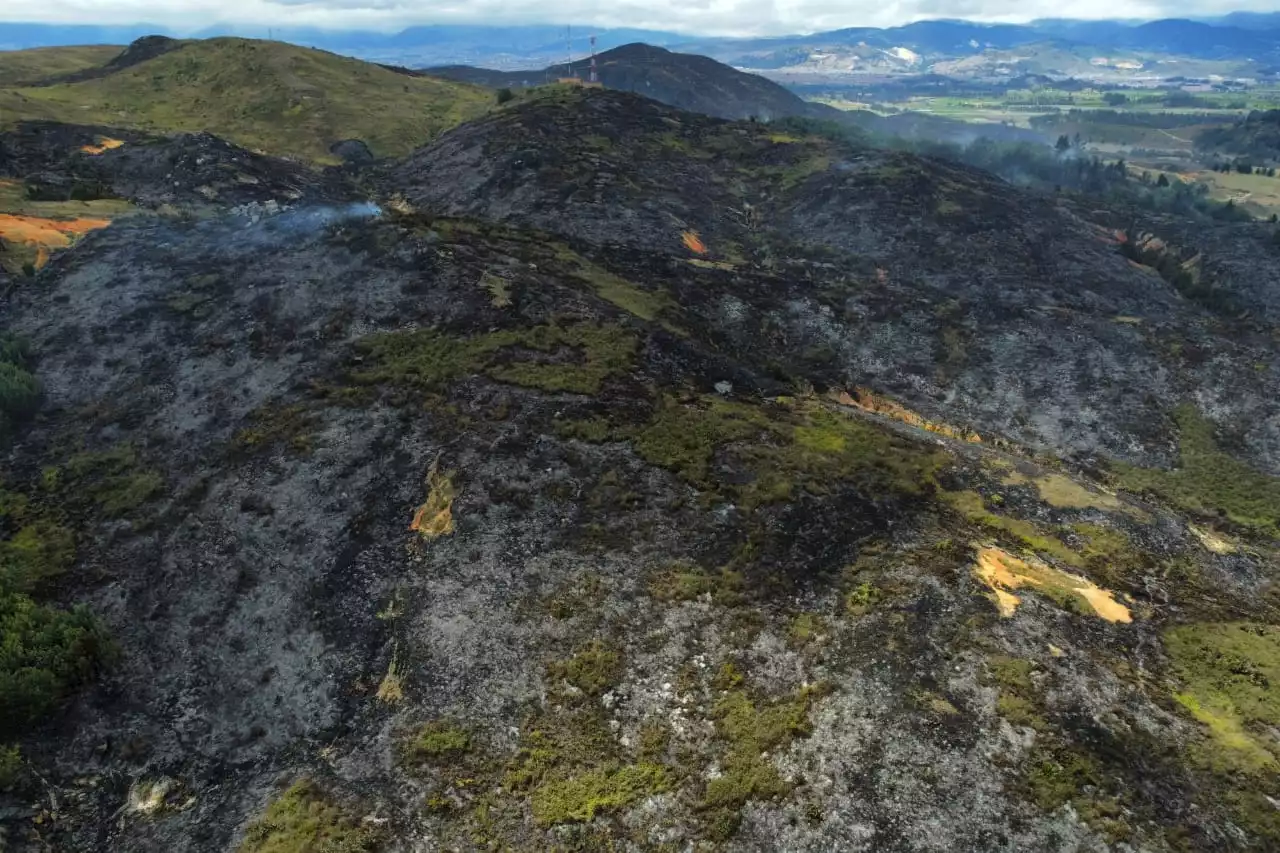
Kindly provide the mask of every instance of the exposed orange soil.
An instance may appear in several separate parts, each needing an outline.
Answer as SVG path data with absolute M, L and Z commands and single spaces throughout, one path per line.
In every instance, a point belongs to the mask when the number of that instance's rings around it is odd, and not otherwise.
M 98 155 L 110 150 L 121 147 L 125 144 L 123 141 L 107 137 L 103 137 L 100 141 L 98 145 L 86 145 L 81 148 L 82 152 L 92 155 Z
M 0 241 L 37 248 L 35 267 L 40 269 L 48 260 L 50 249 L 66 248 L 75 238 L 87 232 L 108 226 L 112 220 L 97 218 L 82 218 L 67 220 L 60 220 L 0 213 Z
M 698 254 L 705 254 L 707 251 L 707 247 L 695 231 L 686 231 L 682 233 L 682 243 L 690 250 Z
M 110 225 L 112 220 L 96 218 L 81 218 L 69 220 L 60 220 L 8 214 L 0 214 L 0 238 L 10 242 L 57 248 L 69 246 L 73 237 Z
M 867 388 L 858 387 L 852 395 L 844 391 L 832 392 L 833 399 L 842 405 L 855 407 L 865 411 L 890 417 L 894 419 L 926 430 L 969 442 L 977 443 L 981 442 L 980 436 L 974 432 L 961 430 L 946 424 L 932 422 L 894 401 L 876 394 Z

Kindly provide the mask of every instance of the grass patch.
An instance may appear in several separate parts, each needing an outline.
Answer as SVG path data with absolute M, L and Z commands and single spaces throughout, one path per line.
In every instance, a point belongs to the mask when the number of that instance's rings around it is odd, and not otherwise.
M 452 506 L 458 492 L 453 481 L 454 472 L 440 472 L 438 457 L 429 468 L 425 481 L 428 492 L 426 500 L 416 510 L 409 529 L 416 532 L 424 539 L 429 540 L 453 533 L 454 529 Z
M 0 791 L 9 791 L 20 781 L 22 770 L 22 761 L 20 749 L 15 745 L 0 746 Z
M 968 520 L 983 527 L 1008 534 L 1029 550 L 1054 557 L 1072 566 L 1083 567 L 1085 563 L 1084 558 L 1054 537 L 1046 535 L 1033 523 L 1023 520 L 995 514 L 987 508 L 981 494 L 971 490 L 957 491 L 944 491 L 940 493 L 940 498 Z
M 630 432 L 637 452 L 649 462 L 669 469 L 695 487 L 710 494 L 734 499 L 748 509 L 775 501 L 791 499 L 799 489 L 814 494 L 826 494 L 837 488 L 854 485 L 870 494 L 908 496 L 927 493 L 945 457 L 878 428 L 811 403 L 749 405 L 706 396 L 685 404 L 664 396 L 649 423 Z
M 553 422 L 553 430 L 557 436 L 567 439 L 575 439 L 591 443 L 602 443 L 611 439 L 612 427 L 607 419 L 596 417 L 580 420 L 566 419 L 558 419 Z
M 653 322 L 662 320 L 662 325 L 672 331 L 682 335 L 686 333 L 662 319 L 677 314 L 678 306 L 667 292 L 646 290 L 585 259 L 562 244 L 555 244 L 554 248 L 557 261 L 567 264 L 569 274 L 587 285 L 599 296 L 622 310 L 642 319 Z
M 1201 750 L 1200 760 L 1217 770 L 1253 773 L 1276 768 L 1278 761 L 1263 730 L 1280 725 L 1280 627 L 1247 622 L 1183 625 L 1166 630 L 1162 636 L 1176 673 L 1187 688 L 1175 696 L 1183 707 L 1208 728 L 1214 748 Z
M 393 386 L 417 394 L 432 394 L 469 375 L 481 373 L 497 381 L 544 390 L 596 394 L 607 377 L 630 369 L 637 347 L 636 337 L 618 326 L 583 324 L 568 326 L 544 325 L 465 338 L 427 329 L 392 332 L 375 335 L 357 342 L 357 350 L 363 357 L 362 365 L 348 374 L 356 384 Z M 530 360 L 515 360 L 517 353 L 533 356 Z
M 1121 463 L 1113 463 L 1118 485 L 1131 492 L 1149 492 L 1186 511 L 1204 515 L 1222 514 L 1235 524 L 1273 538 L 1280 537 L 1280 479 L 1259 472 L 1219 449 L 1214 438 L 1213 425 L 1189 403 L 1176 408 L 1174 415 L 1180 430 L 1180 467 L 1171 471 L 1141 468 Z
M 121 52 L 121 47 L 108 45 L 77 45 L 39 48 L 0 52 L 0 78 L 8 86 L 26 85 L 103 65 Z
M 22 517 L 29 520 L 0 545 L 0 581 L 13 589 L 29 592 L 44 582 L 61 574 L 74 563 L 76 552 L 74 533 L 68 528 L 31 513 L 23 512 Z
M 57 523 L 41 506 L 21 493 L 0 489 L 0 527 L 12 531 L 0 544 L 0 730 L 16 731 L 35 724 L 52 714 L 66 697 L 112 659 L 116 651 L 98 624 L 84 607 L 68 611 L 44 605 L 33 597 L 44 583 L 61 575 L 74 563 L 76 552 L 74 531 Z
M 102 451 L 79 453 L 68 459 L 62 470 L 66 474 L 62 484 L 65 493 L 88 498 L 104 517 L 115 518 L 129 515 L 163 491 L 164 479 L 159 473 L 142 465 L 134 448 L 126 443 Z
M 741 604 L 745 598 L 745 583 L 741 573 L 727 569 L 709 571 L 692 563 L 675 562 L 657 571 L 650 578 L 648 588 L 650 595 L 661 601 L 692 601 L 709 595 L 714 603 L 727 606 Z
M 263 814 L 246 829 L 244 839 L 236 853 L 368 853 L 383 848 L 376 833 L 360 824 L 351 814 L 335 803 L 312 781 L 304 779 L 295 783 L 272 802 Z

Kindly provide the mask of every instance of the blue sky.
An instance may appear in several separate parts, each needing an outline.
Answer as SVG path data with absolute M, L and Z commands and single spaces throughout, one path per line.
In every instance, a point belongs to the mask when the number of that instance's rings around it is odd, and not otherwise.
M 446 0 L 440 3 L 417 0 L 4 0 L 0 5 L 0 20 L 15 21 L 96 24 L 157 24 L 191 32 L 214 23 L 391 30 L 422 23 L 575 23 L 607 27 L 625 26 L 725 35 L 766 35 L 817 31 L 853 26 L 888 26 L 926 18 L 952 17 L 976 20 L 1019 22 L 1041 17 L 1108 18 L 1147 18 L 1220 14 L 1231 11 L 1274 11 L 1276 4 L 1249 0 L 1175 2 L 1171 0 L 1142 0 L 1123 4 L 1105 0 L 772 0 L 560 0 L 552 5 L 544 0 Z

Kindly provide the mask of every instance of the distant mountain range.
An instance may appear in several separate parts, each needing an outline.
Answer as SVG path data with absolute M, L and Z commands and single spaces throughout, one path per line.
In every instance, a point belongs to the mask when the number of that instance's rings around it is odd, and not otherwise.
M 810 34 L 765 38 L 727 38 L 623 28 L 603 29 L 543 25 L 500 27 L 451 25 L 413 27 L 394 33 L 306 28 L 219 26 L 181 35 L 203 38 L 218 35 L 271 38 L 375 61 L 417 67 L 463 64 L 505 70 L 545 66 L 572 55 L 575 60 L 588 55 L 590 35 L 596 35 L 596 49 L 602 52 L 636 41 L 707 56 L 738 66 L 765 69 L 786 67 L 809 61 L 816 50 L 887 52 L 889 64 L 914 64 L 1042 45 L 1052 49 L 1090 48 L 1095 50 L 1153 55 L 1172 55 L 1203 60 L 1280 61 L 1280 14 L 1235 13 L 1210 20 L 1168 19 L 1144 22 L 1047 19 L 1023 25 L 990 25 L 957 20 L 928 20 L 891 28 L 858 27 Z M 162 28 L 142 24 L 123 27 L 0 23 L 0 49 L 86 44 L 126 44 L 146 34 L 176 35 Z

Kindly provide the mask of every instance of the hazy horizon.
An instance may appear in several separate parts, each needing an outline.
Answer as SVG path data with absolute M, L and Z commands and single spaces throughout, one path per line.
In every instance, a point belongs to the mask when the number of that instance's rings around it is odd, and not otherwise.
M 558 7 L 554 15 L 545 15 L 543 4 L 520 0 L 479 0 L 431 10 L 392 0 L 107 0 L 10 0 L 0 14 L 0 23 L 72 26 L 152 27 L 181 35 L 212 29 L 310 29 L 394 32 L 413 26 L 574 26 L 604 29 L 629 28 L 706 36 L 771 36 L 800 34 L 863 26 L 887 28 L 923 20 L 963 20 L 980 24 L 1025 23 L 1040 19 L 1111 20 L 1153 20 L 1163 18 L 1214 17 L 1236 12 L 1272 12 L 1265 2 L 1201 3 L 1190 7 L 1167 0 L 1151 0 L 1119 7 L 1102 0 L 1070 0 L 1066 4 L 1034 0 L 1029 3 L 1001 0 L 909 0 L 885 4 L 859 3 L 852 7 L 829 0 L 796 0 L 787 4 L 771 0 L 700 0 L 691 4 L 662 0 L 650 4 L 572 0 Z

